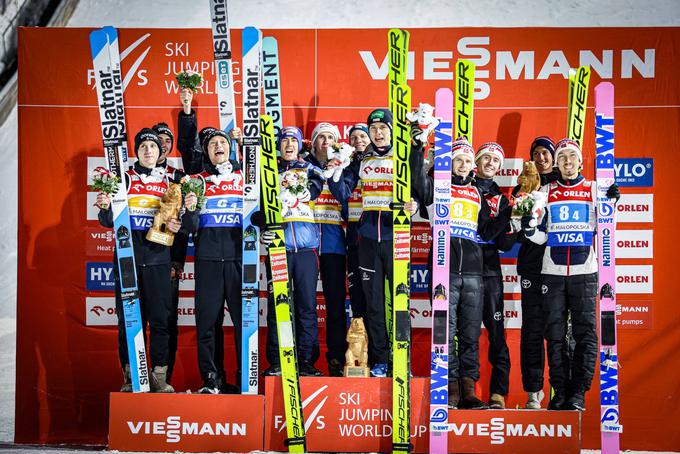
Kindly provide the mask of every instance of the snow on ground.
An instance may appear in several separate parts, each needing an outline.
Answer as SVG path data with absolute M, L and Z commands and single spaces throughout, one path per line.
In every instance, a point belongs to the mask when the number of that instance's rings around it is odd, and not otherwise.
M 230 20 L 234 27 L 252 25 L 264 28 L 337 28 L 490 26 L 494 27 L 655 26 L 680 26 L 680 1 L 676 0 L 533 0 L 421 1 L 345 0 L 339 10 L 337 1 L 319 0 L 230 0 Z M 14 409 L 16 309 L 17 155 L 17 112 L 16 107 L 0 130 L 0 209 L 0 267 L 4 272 L 0 274 L 0 452 L 11 452 L 17 449 L 8 444 L 13 440 Z M 152 2 L 137 0 L 81 0 L 68 25 L 74 27 L 93 27 L 112 25 L 119 27 L 180 28 L 209 28 L 208 1 L 190 2 L 183 0 L 156 0 Z M 42 449 L 21 449 L 21 452 L 73 453 L 73 450 Z M 599 451 L 582 451 L 592 454 Z

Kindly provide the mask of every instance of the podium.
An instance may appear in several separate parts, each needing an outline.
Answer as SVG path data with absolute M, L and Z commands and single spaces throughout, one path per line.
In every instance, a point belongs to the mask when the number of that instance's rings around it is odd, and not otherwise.
M 308 452 L 392 452 L 392 378 L 356 378 L 302 377 L 300 381 L 306 431 Z M 448 442 L 449 452 L 466 453 L 492 452 L 497 453 L 581 453 L 581 417 L 580 412 L 514 409 L 500 410 L 449 410 L 449 423 Z M 265 377 L 265 429 L 264 450 L 284 451 L 285 423 L 280 377 Z M 429 378 L 416 377 L 411 379 L 411 441 L 415 453 L 427 453 L 429 448 Z
M 284 446 L 286 436 L 281 377 L 265 377 L 263 395 L 140 394 L 110 393 L 109 449 L 122 451 L 213 452 L 288 451 Z M 302 403 L 309 452 L 390 452 L 392 440 L 392 382 L 390 378 L 300 377 Z M 493 452 L 498 453 L 581 453 L 581 413 L 574 411 L 561 411 L 507 409 L 503 410 L 449 410 L 448 451 L 463 453 Z M 415 453 L 427 453 L 429 446 L 429 378 L 411 378 L 411 441 Z
M 248 452 L 263 449 L 263 435 L 264 395 L 229 395 L 130 393 L 110 393 L 109 427 L 109 449 L 121 451 L 164 452 Z

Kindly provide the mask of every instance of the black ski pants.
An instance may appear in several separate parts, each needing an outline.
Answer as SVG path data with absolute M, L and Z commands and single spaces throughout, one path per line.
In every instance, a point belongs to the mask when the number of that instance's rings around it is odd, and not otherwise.
M 490 382 L 490 394 L 507 395 L 509 388 L 510 356 L 505 336 L 504 319 L 504 308 L 502 275 L 495 276 L 484 276 L 483 281 L 484 296 L 483 301 L 483 313 L 482 320 L 488 334 L 489 345 L 488 354 L 488 359 L 492 367 Z
M 241 283 L 242 268 L 240 261 L 216 261 L 197 259 L 195 263 L 195 314 L 197 338 L 198 363 L 201 376 L 204 381 L 208 378 L 208 374 L 213 374 L 220 379 L 224 379 L 224 339 L 223 334 L 224 306 L 226 302 L 233 324 L 237 371 L 240 370 L 241 334 Z
M 358 242 L 359 254 L 359 264 L 363 291 L 366 298 L 366 325 L 369 343 L 368 348 L 369 364 L 388 364 L 390 348 L 386 323 L 386 311 L 391 309 L 391 303 L 386 310 L 385 298 L 385 279 L 389 280 L 387 289 L 392 289 L 393 267 L 393 241 L 379 241 L 362 238 Z
M 287 259 L 289 282 L 289 296 L 292 295 L 291 301 L 291 317 L 293 323 L 298 360 L 313 363 L 318 353 L 318 319 L 316 307 L 316 290 L 319 273 L 319 263 L 316 249 L 306 249 L 295 252 L 287 251 Z M 270 272 L 269 258 L 267 258 L 267 269 L 269 296 L 268 301 L 267 324 L 268 328 L 266 346 L 267 360 L 271 366 L 280 365 L 276 317 L 271 276 Z
M 350 302 L 352 311 L 352 317 L 356 318 L 361 317 L 363 318 L 366 325 L 366 308 L 367 304 L 363 289 L 361 278 L 361 273 L 359 267 L 359 252 L 356 244 L 347 246 L 347 272 L 348 290 L 350 298 Z
M 550 383 L 556 392 L 565 394 L 588 391 L 594 375 L 598 352 L 596 316 L 597 273 L 583 275 L 561 276 L 543 274 L 543 309 L 546 313 L 546 323 L 544 333 L 547 343 Z M 572 333 L 575 344 L 571 365 L 568 359 L 568 345 L 566 341 L 568 315 L 571 315 Z
M 178 343 L 178 316 L 179 294 L 179 286 L 180 276 L 176 275 L 171 281 L 171 310 L 168 327 L 169 336 L 167 381 L 170 382 L 174 368 Z
M 449 282 L 449 381 L 465 377 L 470 378 L 476 382 L 479 378 L 479 338 L 481 334 L 481 330 L 483 307 L 483 283 L 482 276 L 470 275 L 463 275 L 456 273 L 450 273 Z
M 521 296 L 522 322 L 520 344 L 520 361 L 523 387 L 525 392 L 537 392 L 543 388 L 544 384 L 545 352 L 544 340 L 545 317 L 546 313 L 542 309 L 543 296 L 541 291 L 542 285 L 542 275 L 524 275 L 520 277 L 521 289 Z
M 168 343 L 169 339 L 168 326 L 172 311 L 171 302 L 171 292 L 170 263 L 159 265 L 145 265 L 137 266 L 137 282 L 139 291 L 140 309 L 142 320 L 142 328 L 146 338 L 146 327 L 148 322 L 149 328 L 150 352 L 148 353 L 152 366 L 168 366 Z M 114 266 L 114 275 L 116 283 L 115 290 L 115 298 L 118 326 L 118 351 L 122 368 L 129 363 L 124 314 L 121 297 L 120 284 L 116 266 Z
M 327 351 L 326 358 L 329 362 L 334 358 L 344 365 L 347 346 L 346 340 L 347 324 L 347 317 L 345 309 L 346 291 L 346 255 L 324 253 L 319 255 L 320 261 L 320 274 L 326 307 L 326 337 Z

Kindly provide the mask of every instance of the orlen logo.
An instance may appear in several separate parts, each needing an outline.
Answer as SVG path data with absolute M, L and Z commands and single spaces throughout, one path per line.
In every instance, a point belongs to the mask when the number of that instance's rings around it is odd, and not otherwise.
M 98 316 L 99 317 L 100 317 L 105 313 L 111 315 L 115 315 L 116 311 L 115 312 L 115 308 L 105 308 L 101 306 L 97 305 L 98 306 L 93 306 L 90 310 L 90 312 L 92 312 Z
M 328 388 L 328 385 L 324 385 L 308 397 L 302 402 L 302 406 L 305 416 L 305 431 L 308 431 L 313 424 L 316 429 L 320 430 L 326 427 L 324 415 L 319 415 L 329 396 L 324 396 L 311 412 L 307 412 L 305 409 L 310 405 L 315 398 Z M 278 427 L 278 432 L 282 432 L 285 428 L 287 424 L 286 423 L 283 415 L 275 415 L 274 420 L 274 428 Z
M 530 437 L 567 438 L 571 438 L 574 427 L 570 424 L 534 424 L 512 423 L 506 424 L 504 418 L 500 417 L 491 419 L 489 423 L 462 423 L 460 424 L 452 423 L 450 429 L 457 436 L 465 435 L 469 436 L 486 437 L 490 437 L 490 443 L 495 445 L 504 444 L 507 437 Z
M 236 423 L 182 422 L 180 416 L 170 416 L 164 421 L 126 421 L 128 427 L 132 435 L 165 435 L 167 443 L 179 443 L 182 435 L 211 436 L 247 436 L 247 427 L 246 423 Z
M 123 80 L 123 91 L 135 76 L 136 80 L 136 84 L 139 86 L 144 86 L 148 84 L 147 71 L 146 69 L 138 69 L 146 57 L 152 47 L 149 45 L 137 58 L 132 65 L 129 66 L 129 69 Z M 121 66 L 126 57 L 130 54 L 152 34 L 147 33 L 134 42 L 124 50 L 120 52 Z M 88 69 L 87 74 L 87 85 L 95 89 L 95 77 L 93 69 Z M 120 38 L 117 42 L 120 43 Z

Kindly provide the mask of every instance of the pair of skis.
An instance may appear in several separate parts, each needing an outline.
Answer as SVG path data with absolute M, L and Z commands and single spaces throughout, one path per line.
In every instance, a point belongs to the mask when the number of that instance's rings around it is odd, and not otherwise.
M 240 384 L 242 394 L 257 394 L 259 382 L 258 332 L 259 324 L 259 228 L 252 223 L 252 215 L 259 210 L 259 119 L 261 99 L 261 32 L 253 27 L 246 27 L 242 32 L 243 94 L 242 98 L 243 114 L 243 144 L 242 148 L 243 202 L 242 227 L 243 232 L 242 253 L 242 308 L 241 369 Z M 228 2 L 224 0 L 209 0 L 212 26 L 213 50 L 216 72 L 216 90 L 218 105 L 220 128 L 226 132 L 231 131 L 237 124 L 233 86 L 232 51 L 228 18 Z M 236 160 L 236 141 L 232 139 L 230 158 Z
M 277 40 L 272 37 L 262 38 L 261 31 L 251 26 L 242 30 L 243 78 L 242 84 L 243 130 L 243 228 L 241 388 L 243 394 L 257 394 L 259 382 L 258 371 L 259 359 L 258 346 L 259 308 L 258 284 L 259 278 L 259 229 L 252 221 L 252 217 L 260 208 L 260 178 L 264 196 L 262 205 L 268 229 L 277 236 L 268 248 L 274 295 L 285 410 L 289 451 L 298 453 L 306 451 L 306 441 L 300 394 L 298 370 L 288 291 L 287 261 L 280 203 L 275 138 L 282 126 L 282 113 Z M 228 132 L 236 126 L 236 118 L 232 75 L 231 46 L 227 0 L 210 0 L 214 55 L 217 71 L 216 88 L 221 129 Z M 260 115 L 263 90 L 265 115 Z M 232 142 L 232 150 L 237 146 Z
M 257 394 L 259 385 L 259 358 L 258 339 L 259 317 L 259 278 L 260 272 L 259 249 L 259 228 L 252 223 L 252 215 L 259 210 L 260 172 L 259 167 L 260 115 L 263 85 L 266 112 L 278 118 L 278 128 L 281 124 L 281 107 L 279 81 L 278 49 L 276 38 L 270 37 L 262 38 L 261 32 L 256 27 L 245 27 L 242 32 L 242 88 L 243 140 L 242 144 L 243 206 L 242 226 L 243 232 L 242 257 L 242 330 L 241 353 L 241 389 L 243 394 Z M 237 125 L 234 96 L 231 43 L 228 16 L 228 3 L 224 0 L 210 0 L 214 59 L 217 72 L 216 79 L 220 128 L 227 132 Z M 236 142 L 232 141 L 232 157 L 236 156 L 235 150 Z
M 600 329 L 599 342 L 599 354 L 601 425 L 601 442 L 603 454 L 619 453 L 619 435 L 622 431 L 619 415 L 617 330 L 616 322 L 615 235 L 616 228 L 615 205 L 606 195 L 608 188 L 615 183 L 614 158 L 614 86 L 609 82 L 601 82 L 595 88 L 596 155 L 595 160 L 597 199 L 597 226 L 599 322 Z M 568 137 L 582 145 L 585 128 L 585 120 L 590 72 L 590 68 L 583 66 L 569 72 Z
M 111 26 L 90 32 L 90 42 L 102 135 L 105 156 L 109 170 L 119 178 L 116 192 L 112 196 L 111 209 L 113 213 L 115 243 L 116 247 L 116 267 L 118 272 L 125 326 L 125 330 L 133 392 L 147 392 L 151 389 L 149 383 L 148 360 L 144 340 L 144 333 L 141 316 L 138 286 L 127 199 L 125 176 L 128 158 L 126 125 L 123 94 L 124 89 L 121 68 L 117 30 Z
M 394 174 L 392 212 L 393 220 L 393 268 L 392 311 L 393 397 L 393 418 L 392 451 L 407 453 L 413 449 L 410 440 L 410 336 L 411 329 L 409 304 L 410 288 L 410 214 L 405 208 L 405 204 L 411 200 L 411 180 L 409 159 L 411 142 L 409 123 L 406 116 L 411 111 L 411 91 L 407 83 L 407 69 L 409 34 L 406 30 L 392 29 L 388 31 L 389 63 L 389 107 L 393 116 L 393 168 Z

